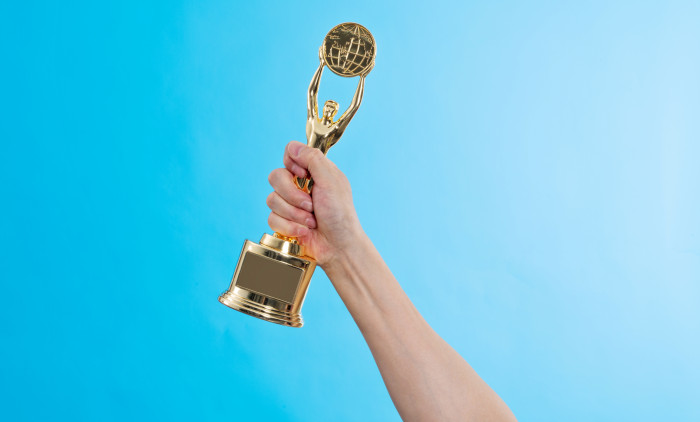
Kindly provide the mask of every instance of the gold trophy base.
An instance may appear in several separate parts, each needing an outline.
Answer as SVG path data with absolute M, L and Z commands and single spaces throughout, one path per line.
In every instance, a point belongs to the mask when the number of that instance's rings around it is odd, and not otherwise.
M 311 277 L 316 265 L 314 260 L 303 255 L 303 248 L 294 240 L 277 234 L 273 235 L 264 234 L 259 245 L 246 239 L 229 289 L 220 295 L 219 302 L 233 309 L 260 319 L 282 325 L 293 327 L 304 326 L 301 311 Z
M 227 291 L 221 294 L 218 300 L 223 304 L 235 310 L 255 317 L 263 320 L 292 327 L 303 327 L 303 318 L 300 312 L 279 311 L 277 307 L 270 305 L 271 298 L 235 287 L 234 291 Z

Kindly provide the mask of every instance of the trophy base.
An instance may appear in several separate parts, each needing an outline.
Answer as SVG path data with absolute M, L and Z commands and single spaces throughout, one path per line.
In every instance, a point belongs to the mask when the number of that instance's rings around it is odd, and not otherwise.
M 292 239 L 276 234 L 272 236 L 264 234 L 259 244 L 246 240 L 229 288 L 219 296 L 219 302 L 235 310 L 266 321 L 290 327 L 303 327 L 303 320 L 301 310 L 312 274 L 316 264 L 314 260 L 304 255 L 303 247 Z
M 233 291 L 226 291 L 218 297 L 219 302 L 230 308 L 254 317 L 270 322 L 291 327 L 303 327 L 303 319 L 300 313 L 279 310 L 277 306 L 271 306 L 270 302 L 279 302 L 274 299 L 252 292 L 247 291 L 236 287 Z

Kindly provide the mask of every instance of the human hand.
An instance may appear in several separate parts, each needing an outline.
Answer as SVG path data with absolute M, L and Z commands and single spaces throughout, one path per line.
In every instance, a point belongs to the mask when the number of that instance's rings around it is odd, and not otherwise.
M 272 230 L 289 237 L 297 237 L 304 246 L 306 254 L 316 259 L 317 263 L 322 267 L 334 261 L 361 236 L 363 232 L 353 204 L 350 184 L 346 177 L 321 151 L 298 142 L 293 141 L 286 146 L 283 161 L 286 168 L 274 169 L 269 176 L 269 181 L 274 190 L 267 198 L 267 203 L 272 211 L 268 219 L 268 223 Z M 294 177 L 310 177 L 314 180 L 313 197 L 297 188 L 294 182 Z

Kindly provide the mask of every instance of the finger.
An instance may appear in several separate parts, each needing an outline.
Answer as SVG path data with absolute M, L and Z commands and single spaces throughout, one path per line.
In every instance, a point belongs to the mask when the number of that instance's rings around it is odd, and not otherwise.
M 297 151 L 297 149 L 306 145 L 302 143 L 297 141 L 290 141 L 285 148 L 283 162 L 287 162 L 294 163 L 305 171 L 306 171 L 306 168 L 299 165 L 293 158 L 292 153 Z
M 282 217 L 293 222 L 304 225 L 312 229 L 318 227 L 314 216 L 309 212 L 293 206 L 285 201 L 278 193 L 273 191 L 267 198 L 267 205 L 273 212 Z
M 334 166 L 331 161 L 327 159 L 319 149 L 309 147 L 299 142 L 292 141 L 287 145 L 287 152 L 294 163 L 298 164 L 299 166 L 308 170 L 312 178 L 313 178 L 317 181 L 332 177 L 332 171 Z
M 305 178 L 308 176 L 308 172 L 300 166 L 295 162 L 294 163 L 293 159 L 285 152 L 283 159 L 283 162 L 286 168 L 292 173 L 298 177 Z
M 293 206 L 312 212 L 313 208 L 311 197 L 309 194 L 302 191 L 294 184 L 293 175 L 286 169 L 275 169 L 270 174 L 268 179 L 270 184 L 273 188 L 285 201 Z
M 309 228 L 305 226 L 286 219 L 273 212 L 271 212 L 268 218 L 268 224 L 273 231 L 288 237 L 301 237 L 306 236 L 309 232 Z

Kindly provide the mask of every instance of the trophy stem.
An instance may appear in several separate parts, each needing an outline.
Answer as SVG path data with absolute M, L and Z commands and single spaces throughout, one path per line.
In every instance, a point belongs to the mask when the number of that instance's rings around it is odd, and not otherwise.
M 299 243 L 296 237 L 291 237 L 283 235 L 277 232 L 274 232 L 273 235 L 275 237 L 282 240 L 293 243 Z
M 268 246 L 281 252 L 300 257 L 304 255 L 304 248 L 295 237 L 288 237 L 275 232 L 272 236 L 264 234 L 260 242 L 260 244 Z
M 298 188 L 304 192 L 307 193 L 311 194 L 311 191 L 314 183 L 312 178 L 309 178 L 295 177 L 295 183 L 297 187 Z

